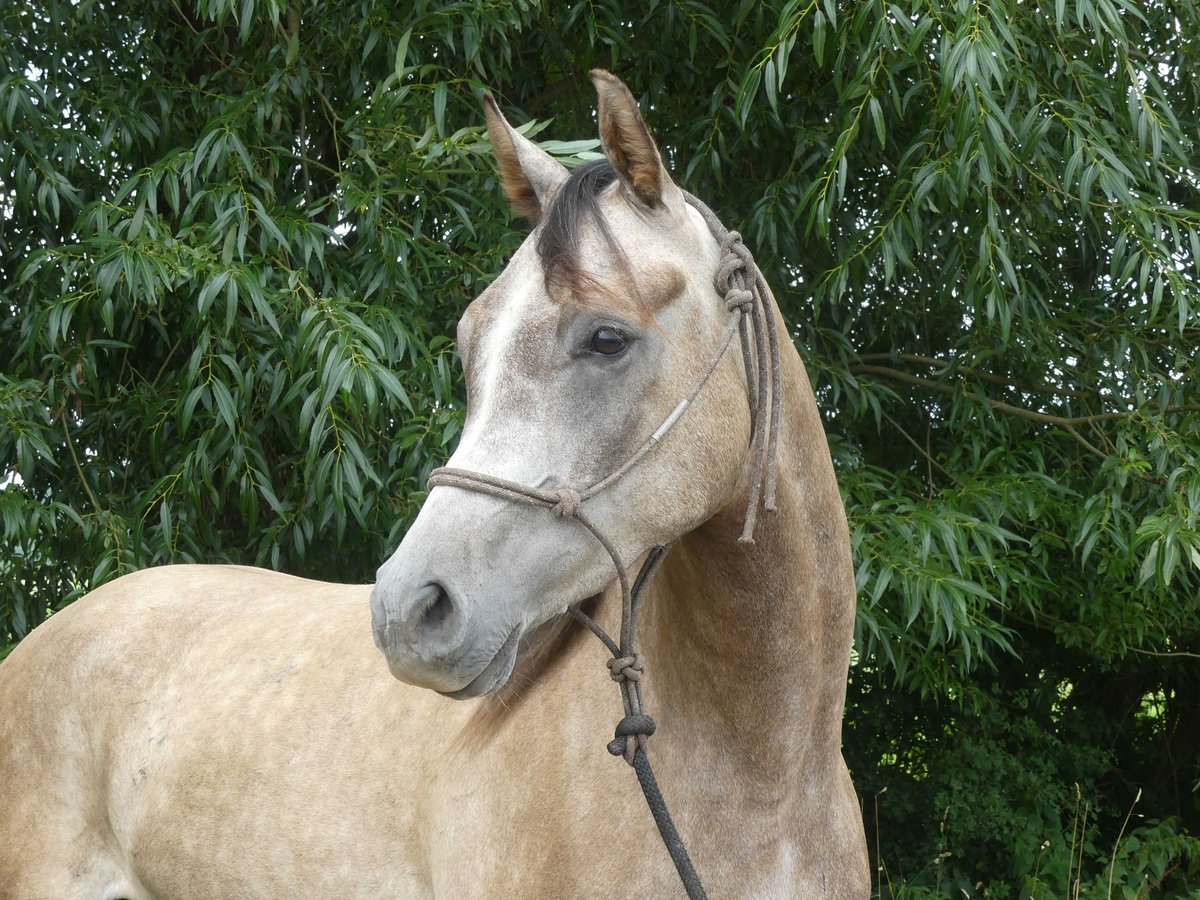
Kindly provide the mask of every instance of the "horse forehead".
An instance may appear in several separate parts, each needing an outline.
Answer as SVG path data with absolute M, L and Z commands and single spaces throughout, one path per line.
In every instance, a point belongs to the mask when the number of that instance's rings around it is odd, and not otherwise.
M 603 316 L 626 317 L 642 324 L 649 324 L 656 315 L 680 297 L 687 286 L 688 270 L 686 258 L 631 253 L 628 247 L 623 248 L 627 259 L 621 260 L 589 247 L 590 252 L 581 255 L 581 262 L 590 279 L 572 289 L 549 286 L 535 252 L 520 260 L 516 256 L 496 280 L 469 305 L 460 322 L 460 341 L 468 343 L 474 358 L 476 346 L 489 345 L 488 357 L 496 357 L 500 349 L 551 336 L 565 314 L 582 312 Z
M 606 287 L 617 290 L 627 303 L 630 313 L 647 321 L 681 296 L 693 276 L 704 280 L 705 274 L 697 268 L 697 262 L 704 257 L 703 238 L 696 230 L 687 210 L 664 209 L 649 213 L 629 202 L 617 185 L 612 185 L 601 203 L 601 212 L 621 253 L 615 255 L 596 227 L 587 228 L 581 237 L 580 256 L 584 269 L 608 276 L 610 280 Z M 590 297 L 585 290 L 580 298 L 583 305 L 604 308 L 604 297 Z
M 465 329 L 469 339 L 483 337 L 504 314 L 538 286 L 536 253 L 531 250 L 528 239 L 516 252 L 494 281 L 487 287 L 470 303 L 460 319 L 460 329 Z
M 505 348 L 511 345 L 522 325 L 535 315 L 538 291 L 530 274 L 514 271 L 511 265 L 469 305 L 460 322 L 460 342 L 467 342 L 472 369 L 487 368 L 487 363 L 500 355 Z
M 696 264 L 707 256 L 693 211 L 687 208 L 664 215 L 661 211 L 652 217 L 631 205 L 614 185 L 607 188 L 599 206 L 616 246 L 609 243 L 594 222 L 583 223 L 575 239 L 579 263 L 589 279 L 571 289 L 557 289 L 549 284 L 537 248 L 536 231 L 523 242 L 499 276 L 465 311 L 459 335 L 473 345 L 490 344 L 487 358 L 498 364 L 506 349 L 527 338 L 543 338 L 553 330 L 566 310 L 581 310 L 601 315 L 625 316 L 645 325 L 684 294 L 691 280 L 702 275 Z
M 529 413 L 533 411 L 533 384 L 541 378 L 546 346 L 557 325 L 560 312 L 545 294 L 540 268 L 535 264 L 531 272 L 514 255 L 514 260 L 488 288 L 469 306 L 460 323 L 460 344 L 465 343 L 463 358 L 470 396 L 470 413 L 463 443 L 472 444 L 471 438 L 477 428 L 514 409 L 514 404 Z

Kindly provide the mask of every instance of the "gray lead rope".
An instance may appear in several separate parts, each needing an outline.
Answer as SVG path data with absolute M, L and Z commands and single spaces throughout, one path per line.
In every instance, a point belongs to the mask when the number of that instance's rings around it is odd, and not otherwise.
M 622 616 L 619 641 L 614 641 L 597 622 L 575 607 L 570 613 L 589 628 L 613 654 L 607 665 L 611 677 L 619 686 L 625 713 L 607 750 L 622 757 L 635 769 L 648 805 L 690 900 L 702 900 L 707 896 L 668 811 L 649 762 L 646 743 L 655 730 L 654 720 L 644 712 L 641 681 L 645 673 L 645 660 L 635 647 L 636 626 L 645 591 L 668 551 L 664 546 L 652 548 L 632 585 L 627 568 L 613 545 L 582 511 L 582 504 L 618 481 L 659 444 L 707 384 L 736 335 L 740 334 L 752 428 L 750 449 L 753 471 L 741 542 L 752 543 L 759 505 L 775 510 L 776 468 L 775 464 L 781 396 L 779 341 L 774 297 L 738 232 L 728 231 L 704 203 L 684 191 L 686 201 L 699 212 L 723 251 L 714 282 L 731 317 L 717 350 L 688 393 L 647 440 L 616 471 L 582 491 L 563 486 L 551 492 L 482 473 L 450 467 L 434 469 L 428 481 L 429 488 L 444 486 L 476 491 L 510 501 L 549 509 L 558 519 L 574 519 L 587 529 L 611 557 L 622 592 Z

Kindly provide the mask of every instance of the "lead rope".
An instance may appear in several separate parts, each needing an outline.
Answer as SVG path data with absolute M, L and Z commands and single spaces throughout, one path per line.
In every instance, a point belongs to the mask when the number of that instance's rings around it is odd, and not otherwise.
M 607 748 L 612 755 L 623 757 L 634 769 L 661 836 L 690 900 L 707 900 L 707 896 L 667 808 L 647 755 L 648 738 L 655 732 L 655 721 L 644 712 L 641 683 L 646 671 L 645 659 L 635 646 L 636 626 L 645 591 L 659 568 L 669 548 L 658 545 L 651 550 L 632 585 L 627 568 L 613 545 L 582 511 L 582 504 L 618 481 L 660 443 L 706 385 L 738 332 L 740 337 L 751 417 L 752 480 L 740 543 L 752 543 L 760 503 L 768 510 L 775 510 L 776 458 L 781 390 L 779 347 L 775 300 L 760 271 L 738 233 L 726 229 L 706 204 L 684 191 L 685 200 L 700 213 L 723 252 L 714 282 L 731 317 L 718 349 L 687 394 L 650 437 L 614 472 L 581 492 L 564 486 L 550 492 L 482 473 L 447 466 L 432 471 L 427 487 L 455 487 L 550 510 L 557 519 L 574 519 L 587 529 L 611 557 L 622 593 L 622 614 L 619 641 L 615 641 L 596 621 L 575 607 L 570 613 L 598 637 L 613 656 L 606 664 L 620 691 L 624 713 Z

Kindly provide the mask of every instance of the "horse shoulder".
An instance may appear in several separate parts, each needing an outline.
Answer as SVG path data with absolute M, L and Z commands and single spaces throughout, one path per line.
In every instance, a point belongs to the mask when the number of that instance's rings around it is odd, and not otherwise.
M 171 566 L 137 572 L 104 586 L 39 626 L 0 667 L 0 793 L 7 807 L 0 819 L 0 875 L 58 896 L 59 881 L 36 880 L 26 862 L 78 855 L 73 865 L 48 873 L 104 873 L 105 880 L 86 882 L 94 897 L 116 882 L 129 895 L 179 896 L 287 893 L 290 884 L 328 885 L 335 892 L 349 882 L 379 895 L 421 895 L 422 810 L 437 742 L 465 712 L 460 704 L 395 682 L 371 641 L 367 603 L 370 587 L 325 584 L 254 569 L 223 566 Z M 244 854 L 246 844 L 292 852 Z

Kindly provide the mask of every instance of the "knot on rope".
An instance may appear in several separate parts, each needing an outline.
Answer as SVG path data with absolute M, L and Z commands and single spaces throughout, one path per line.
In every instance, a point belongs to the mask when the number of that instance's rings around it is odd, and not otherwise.
M 607 663 L 612 680 L 621 683 L 628 681 L 639 682 L 643 677 L 645 670 L 645 663 L 644 656 L 639 652 L 635 652 L 630 656 L 618 657 L 609 659 Z
M 615 756 L 623 756 L 632 765 L 635 751 L 639 748 L 644 749 L 646 739 L 655 732 L 655 723 L 652 717 L 642 714 L 634 714 L 626 716 L 618 722 L 615 731 L 615 738 L 607 744 L 607 748 L 609 753 Z
M 725 297 L 733 290 L 743 290 L 745 285 L 745 278 L 743 274 L 745 270 L 745 261 L 739 256 L 731 252 L 724 255 L 719 265 L 714 281 L 718 293 Z
M 744 313 L 748 313 L 753 309 L 754 301 L 754 295 L 751 291 L 731 286 L 725 294 L 726 309 L 729 311 L 740 310 Z
M 573 518 L 577 515 L 582 499 L 579 493 L 570 489 L 559 489 L 555 494 L 557 501 L 551 510 L 554 516 L 561 519 Z

